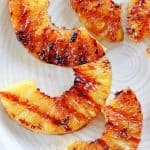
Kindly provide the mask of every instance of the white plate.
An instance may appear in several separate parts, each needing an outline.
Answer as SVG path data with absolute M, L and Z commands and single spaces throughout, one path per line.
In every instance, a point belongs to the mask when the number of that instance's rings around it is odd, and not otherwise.
M 11 25 L 10 20 L 8 8 L 8 0 L 0 0 L 0 87 L 8 86 L 13 83 L 27 79 L 32 79 L 36 80 L 39 87 L 50 95 L 53 96 L 60 95 L 64 91 L 70 87 L 73 82 L 74 78 L 72 69 L 63 68 L 52 65 L 48 65 L 40 62 L 27 53 L 27 50 L 17 41 Z M 115 44 L 104 42 L 108 49 L 107 55 L 112 64 L 113 72 L 113 84 L 110 98 L 117 91 L 123 88 L 127 87 L 131 87 L 136 93 L 138 97 L 141 102 L 144 115 L 144 122 L 142 140 L 139 149 L 142 150 L 150 150 L 150 58 L 144 52 L 147 45 L 149 38 L 142 43 L 136 44 L 130 41 L 126 35 L 124 42 L 119 43 Z M 94 140 L 99 137 L 101 133 L 104 128 L 104 124 L 103 117 L 100 115 L 87 126 L 83 129 L 75 133 L 62 136 L 55 136 L 49 135 L 49 136 L 33 133 L 19 126 L 18 124 L 11 120 L 9 118 L 3 111 L 2 107 L 0 107 L 0 150 L 63 150 L 68 143 L 75 139 L 84 140 Z M 69 0 L 53 0 L 49 12 L 52 16 L 53 22 L 60 26 L 72 27 L 81 25 L 78 20 L 73 11 L 69 5 Z M 121 0 L 124 4 L 124 10 L 127 6 L 127 1 Z M 124 13 L 124 24 L 123 22 L 125 28 L 126 13 Z

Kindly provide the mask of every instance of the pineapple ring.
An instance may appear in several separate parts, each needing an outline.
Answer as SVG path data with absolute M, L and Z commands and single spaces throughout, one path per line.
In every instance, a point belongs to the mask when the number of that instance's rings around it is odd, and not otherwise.
M 122 28 L 121 17 L 122 12 L 122 7 L 117 4 L 112 0 L 80 0 L 82 1 L 76 0 L 70 0 L 73 8 L 77 14 L 79 18 L 90 32 L 94 34 L 99 38 L 103 38 L 108 40 L 112 42 L 121 41 L 124 39 L 124 33 Z
M 2 90 L 0 92 L 0 98 L 3 106 L 10 117 L 26 128 L 32 131 L 39 132 L 46 134 L 63 134 L 71 132 L 78 130 L 83 127 L 91 121 L 97 114 L 105 104 L 105 103 L 110 91 L 111 81 L 111 67 L 109 62 L 107 58 L 100 59 L 102 60 L 74 67 L 73 69 L 75 73 L 76 79 L 75 77 L 74 85 L 67 91 L 59 97 L 53 98 L 42 93 L 40 91 L 32 81 L 27 81 Z
M 128 14 L 127 27 L 127 31 L 129 35 L 129 38 L 134 41 L 138 42 L 144 40 L 144 38 L 150 36 L 150 1 L 148 0 L 130 0 L 130 2 L 128 10 Z
M 49 0 L 10 0 L 9 5 L 11 17 L 12 24 L 16 34 L 18 40 L 28 49 L 30 53 L 37 57 L 39 59 L 47 63 L 63 66 L 69 66 L 73 67 L 74 66 L 83 64 L 97 60 L 105 55 L 104 51 L 104 47 L 91 35 L 89 33 L 85 28 L 78 28 L 70 30 L 64 29 L 59 29 L 55 27 L 49 18 L 47 11 Z
M 140 104 L 135 95 L 131 90 L 123 90 L 125 91 L 118 92 L 116 95 L 115 99 L 113 100 L 107 105 L 102 109 L 105 117 L 106 121 L 105 129 L 101 138 L 93 142 L 75 142 L 69 146 L 68 146 L 67 150 L 110 150 L 108 149 L 115 150 L 133 150 L 137 149 L 138 145 L 139 144 L 142 130 L 142 125 L 143 117 Z

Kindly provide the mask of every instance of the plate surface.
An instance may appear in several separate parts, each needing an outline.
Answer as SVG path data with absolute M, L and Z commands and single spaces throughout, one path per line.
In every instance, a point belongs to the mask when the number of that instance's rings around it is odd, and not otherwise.
M 48 94 L 52 96 L 58 96 L 64 91 L 70 88 L 73 82 L 74 78 L 72 69 L 59 67 L 42 63 L 37 60 L 27 53 L 27 51 L 17 40 L 11 26 L 8 8 L 8 0 L 0 0 L 0 88 L 23 80 L 31 79 L 35 80 L 40 88 Z M 144 116 L 144 120 L 142 140 L 139 147 L 139 150 L 149 150 L 150 144 L 150 84 L 150 58 L 145 53 L 145 49 L 150 39 L 147 39 L 143 42 L 138 44 L 131 42 L 125 34 L 125 40 L 120 43 L 114 44 L 106 42 L 101 42 L 108 48 L 107 55 L 112 64 L 113 74 L 113 83 L 109 99 L 111 99 L 116 91 L 123 89 L 121 88 L 131 87 L 136 93 L 141 103 L 143 111 Z M 68 143 L 75 139 L 82 140 L 94 140 L 99 137 L 104 128 L 104 123 L 103 116 L 100 115 L 95 119 L 85 128 L 75 133 L 62 136 L 55 136 L 51 135 L 49 136 L 33 133 L 21 127 L 9 118 L 3 111 L 2 107 L 0 107 L 0 150 L 43 150 L 63 150 Z M 80 22 L 71 8 L 69 4 L 69 0 L 52 0 L 52 3 L 48 11 L 49 15 L 52 15 L 52 20 L 59 26 L 65 26 L 69 28 L 77 26 L 81 26 Z M 128 1 L 120 0 L 116 0 L 117 2 L 122 3 L 124 7 L 123 22 L 124 28 L 125 26 L 127 5 Z

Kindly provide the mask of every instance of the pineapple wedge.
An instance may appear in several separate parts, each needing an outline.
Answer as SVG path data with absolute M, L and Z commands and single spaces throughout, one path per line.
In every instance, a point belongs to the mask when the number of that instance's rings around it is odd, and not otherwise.
M 99 0 L 101 1 L 95 0 L 81 0 L 83 1 L 75 0 L 71 0 L 71 4 L 73 8 L 76 12 L 81 21 L 91 33 L 95 34 L 98 38 L 103 38 L 113 42 L 120 41 L 121 41 L 124 39 L 124 35 L 122 27 L 121 22 L 122 7 L 115 3 L 111 0 Z
M 131 90 L 123 90 L 125 91 L 118 92 L 116 95 L 115 99 L 111 101 L 108 105 L 103 108 L 103 113 L 105 117 L 106 120 L 105 129 L 101 138 L 93 142 L 76 142 L 70 145 L 67 149 L 68 150 L 136 150 L 140 141 L 141 134 L 142 130 L 142 125 L 143 117 L 140 104 L 135 95 Z
M 128 10 L 128 14 L 127 27 L 127 31 L 131 40 L 138 42 L 144 40 L 145 37 L 150 36 L 150 0 L 130 0 L 130 2 Z
M 63 29 L 65 28 L 60 29 L 54 26 L 54 25 L 49 18 L 47 11 L 49 0 L 9 0 L 9 5 L 12 24 L 16 34 L 17 38 L 29 51 L 32 54 L 40 60 L 48 63 L 63 66 L 74 66 L 83 64 L 97 60 L 105 55 L 104 48 L 85 28 L 76 28 L 71 30 Z
M 100 59 L 102 60 L 74 67 L 73 69 L 76 77 L 75 76 L 74 84 L 71 88 L 59 97 L 53 97 L 48 96 L 43 93 L 38 89 L 33 81 L 26 81 L 12 86 L 4 89 L 0 90 L 0 98 L 3 106 L 6 111 L 10 117 L 19 123 L 19 124 L 28 129 L 36 132 L 40 132 L 46 134 L 63 134 L 71 132 L 78 130 L 83 127 L 91 121 L 97 114 L 105 104 L 105 102 L 108 96 L 110 91 L 111 81 L 111 67 L 109 62 L 107 58 Z

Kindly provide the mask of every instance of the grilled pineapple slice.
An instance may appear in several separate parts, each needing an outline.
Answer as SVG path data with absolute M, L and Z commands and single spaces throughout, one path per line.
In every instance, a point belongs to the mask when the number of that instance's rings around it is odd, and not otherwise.
M 3 106 L 10 117 L 15 120 L 24 127 L 36 132 L 39 132 L 47 134 L 63 134 L 67 133 L 72 132 L 81 128 L 91 121 L 97 114 L 101 109 L 105 103 L 110 91 L 111 81 L 111 67 L 108 59 L 104 58 L 99 61 L 94 62 L 78 66 L 73 68 L 75 73 L 76 79 L 75 77 L 74 85 L 67 91 L 59 97 L 55 97 L 53 98 L 42 93 L 36 86 L 33 81 L 27 81 L 4 89 L 0 91 L 0 98 Z
M 60 29 L 54 26 L 49 18 L 47 12 L 48 4 L 49 0 L 10 0 L 9 4 L 12 24 L 16 34 L 17 38 L 29 51 L 31 53 L 39 59 L 47 63 L 54 64 L 62 66 L 74 66 L 84 64 L 90 62 L 95 61 L 104 56 L 104 47 L 93 37 L 89 33 L 85 28 L 78 28 L 71 30 L 64 29 Z
M 145 37 L 150 36 L 150 1 L 148 0 L 130 0 L 130 2 L 128 10 L 128 14 L 127 27 L 127 31 L 131 40 L 136 41 L 136 42 L 144 40 Z
M 67 150 L 136 150 L 140 141 L 141 134 L 142 130 L 142 122 L 143 118 L 140 104 L 135 95 L 131 90 L 123 90 L 125 91 L 118 92 L 116 95 L 115 99 L 111 101 L 108 105 L 103 108 L 103 111 L 106 121 L 105 129 L 101 138 L 93 142 L 76 142 L 70 145 Z
M 150 57 L 150 45 L 148 45 L 148 47 L 146 49 L 146 55 L 147 53 Z
M 83 1 L 75 0 L 71 0 L 71 3 L 74 10 L 75 10 L 81 21 L 87 28 L 90 32 L 94 34 L 99 38 L 104 38 L 110 41 L 114 41 L 113 42 L 117 41 L 121 41 L 124 39 L 124 35 L 121 23 L 121 15 L 122 7 L 117 4 L 116 4 L 111 0 L 81 0 Z

